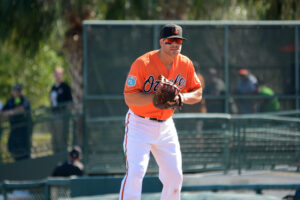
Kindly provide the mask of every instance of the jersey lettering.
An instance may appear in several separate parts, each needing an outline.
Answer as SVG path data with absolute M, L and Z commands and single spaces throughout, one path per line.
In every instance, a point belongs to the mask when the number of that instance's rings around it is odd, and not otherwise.
M 155 80 L 154 76 L 152 75 L 150 75 L 146 80 L 144 84 L 144 88 L 143 89 L 144 93 L 148 93 L 153 90 L 154 91 L 156 91 L 158 86 L 160 82 L 159 80 Z M 172 80 L 174 79 L 170 79 L 170 81 L 177 85 L 179 89 L 183 89 L 185 87 L 186 81 L 182 76 L 182 79 L 180 74 L 178 74 L 175 79 L 175 81 Z
M 158 90 L 157 89 L 158 84 L 159 86 L 160 81 L 157 80 L 155 83 L 154 91 Z
M 145 80 L 143 91 L 144 89 L 144 93 L 149 93 L 151 90 L 154 83 L 154 78 L 151 74 L 151 77 L 150 75 L 146 81 Z
M 177 85 L 179 89 L 183 89 L 185 87 L 186 81 L 182 76 L 182 79 L 180 74 L 178 74 L 175 79 L 175 81 L 172 80 L 172 79 L 169 81 L 175 82 L 173 83 Z

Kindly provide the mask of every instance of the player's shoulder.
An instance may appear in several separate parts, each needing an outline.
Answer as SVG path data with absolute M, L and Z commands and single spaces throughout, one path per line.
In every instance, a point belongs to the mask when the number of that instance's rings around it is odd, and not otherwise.
M 143 65 L 146 66 L 149 64 L 157 52 L 157 50 L 153 50 L 155 51 L 150 51 L 142 55 L 136 59 L 134 63 L 137 64 Z
M 179 62 L 182 64 L 182 63 L 187 65 L 191 65 L 192 63 L 192 62 L 189 57 L 186 56 L 182 54 L 179 54 L 178 57 Z

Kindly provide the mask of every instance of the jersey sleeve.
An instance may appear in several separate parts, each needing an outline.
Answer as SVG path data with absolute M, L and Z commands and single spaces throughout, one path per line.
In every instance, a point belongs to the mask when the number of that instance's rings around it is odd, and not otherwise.
M 196 73 L 193 65 L 192 62 L 190 62 L 188 68 L 188 79 L 187 84 L 188 82 L 187 87 L 187 92 L 189 92 L 197 89 L 202 88 L 202 87 L 201 83 Z
M 141 60 L 136 60 L 132 65 L 127 77 L 125 84 L 124 90 L 124 94 L 138 93 L 142 91 L 143 89 L 144 80 L 143 79 L 143 69 L 145 65 L 143 61 Z

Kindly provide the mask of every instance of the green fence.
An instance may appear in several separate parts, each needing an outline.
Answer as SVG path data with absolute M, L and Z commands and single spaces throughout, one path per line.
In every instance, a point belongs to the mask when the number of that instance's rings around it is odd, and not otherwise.
M 284 165 L 298 167 L 300 166 L 300 121 L 297 117 L 291 117 L 280 115 L 240 115 L 218 114 L 207 114 L 177 113 L 174 117 L 175 122 L 178 132 L 181 148 L 183 160 L 183 172 L 196 172 L 212 170 L 220 170 L 239 169 L 273 169 L 279 165 Z M 97 118 L 88 121 L 89 126 L 86 133 L 87 142 L 85 146 L 85 156 L 86 172 L 90 174 L 121 173 L 125 173 L 125 163 L 122 146 L 124 134 L 124 121 L 123 117 L 106 117 L 104 118 Z M 152 157 L 148 168 L 148 172 L 157 172 L 157 165 Z M 294 114 L 298 111 L 291 111 L 284 114 Z

